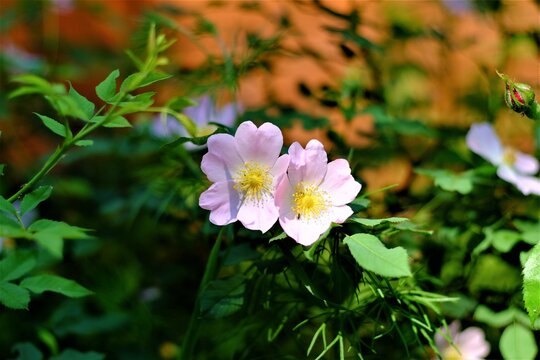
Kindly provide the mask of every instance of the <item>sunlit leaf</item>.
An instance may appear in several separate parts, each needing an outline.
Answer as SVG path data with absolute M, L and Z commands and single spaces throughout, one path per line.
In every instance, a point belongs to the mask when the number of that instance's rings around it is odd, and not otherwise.
M 82 119 L 88 121 L 92 117 L 94 113 L 95 105 L 85 97 L 79 94 L 70 84 L 70 88 L 68 94 L 69 96 L 80 110 L 82 115 L 83 115 Z
M 530 253 L 523 269 L 523 294 L 525 307 L 528 312 L 531 322 L 535 322 L 540 316 L 540 243 L 538 243 Z
M 533 332 L 532 331 L 519 324 L 512 324 L 507 327 L 502 334 L 500 339 L 499 346 L 502 355 L 505 360 L 534 360 L 538 350 Z
M 106 79 L 96 86 L 96 93 L 101 100 L 108 102 L 115 96 L 117 87 L 116 80 L 119 77 L 120 73 L 118 69 L 116 69 L 109 74 Z
M 411 272 L 409 266 L 407 253 L 405 249 L 398 247 L 391 249 L 386 248 L 378 238 L 370 234 L 353 234 L 355 235 L 345 237 L 344 242 L 348 247 L 359 266 L 380 275 L 391 277 L 411 276 Z
M 44 125 L 48 128 L 54 133 L 60 136 L 65 137 L 66 137 L 66 129 L 64 125 L 57 121 L 51 118 L 41 114 L 35 113 L 42 121 Z
M 399 223 L 403 222 L 410 221 L 408 218 L 398 217 L 393 217 L 381 219 L 372 219 L 362 218 L 352 217 L 348 220 L 353 222 L 358 223 L 367 227 L 373 227 L 386 223 Z

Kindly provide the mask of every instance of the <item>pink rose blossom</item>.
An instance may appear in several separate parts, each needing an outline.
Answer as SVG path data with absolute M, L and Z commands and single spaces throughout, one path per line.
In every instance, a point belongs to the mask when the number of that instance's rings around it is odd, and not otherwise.
M 441 328 L 434 338 L 443 360 L 480 360 L 485 358 L 490 352 L 490 345 L 485 339 L 483 330 L 477 327 L 470 327 L 459 333 L 460 323 L 457 321 L 453 321 L 448 327 L 449 333 L 446 333 L 446 329 Z M 450 344 L 441 333 L 445 333 L 447 338 L 452 339 L 453 344 Z
M 539 162 L 532 156 L 515 150 L 509 147 L 504 147 L 501 143 L 495 131 L 491 125 L 487 123 L 481 123 L 479 124 L 473 124 L 467 135 L 466 139 L 468 147 L 474 152 L 498 167 L 497 175 L 502 179 L 514 185 L 525 195 L 533 194 L 540 195 L 540 179 L 533 176 L 539 169 Z
M 293 143 L 289 149 L 290 161 L 288 175 L 283 178 L 277 189 L 276 196 L 276 204 L 279 210 L 279 221 L 286 234 L 302 245 L 311 245 L 330 227 L 331 223 L 342 223 L 353 214 L 352 209 L 345 205 L 355 199 L 362 186 L 351 177 L 351 170 L 347 160 L 339 159 L 328 163 L 327 156 L 322 144 L 316 140 L 311 140 L 304 150 L 298 142 Z
M 277 185 L 286 171 L 289 163 L 289 155 L 279 156 L 283 143 L 283 139 L 280 129 L 271 123 L 265 123 L 258 128 L 250 121 L 240 124 L 234 137 L 227 134 L 214 134 L 207 140 L 208 152 L 203 157 L 201 165 L 202 170 L 213 183 L 200 197 L 199 204 L 202 208 L 210 210 L 210 221 L 217 225 L 225 225 L 239 220 L 246 228 L 265 232 L 271 228 L 278 218 L 278 211 L 274 202 L 274 194 Z

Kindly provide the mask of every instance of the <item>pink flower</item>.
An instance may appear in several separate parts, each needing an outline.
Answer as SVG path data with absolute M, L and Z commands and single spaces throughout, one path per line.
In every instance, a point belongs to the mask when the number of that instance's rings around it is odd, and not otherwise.
M 311 245 L 330 227 L 331 223 L 342 223 L 353 214 L 352 209 L 345 205 L 355 199 L 362 186 L 351 177 L 351 170 L 347 161 L 340 159 L 327 163 L 327 155 L 322 144 L 316 140 L 311 140 L 304 150 L 298 142 L 293 143 L 289 149 L 290 161 L 288 176 L 284 176 L 278 187 L 276 194 L 276 204 L 279 209 L 279 221 L 286 234 L 302 245 Z
M 474 152 L 498 167 L 497 175 L 502 179 L 516 186 L 524 195 L 533 194 L 540 195 L 540 179 L 533 176 L 539 169 L 539 164 L 537 160 L 530 155 L 519 152 L 509 147 L 504 147 L 501 143 L 491 124 L 486 123 L 473 124 L 467 135 L 466 139 L 468 147 Z
M 434 338 L 443 360 L 480 360 L 485 358 L 490 352 L 490 345 L 485 339 L 483 330 L 477 327 L 470 327 L 459 333 L 460 324 L 459 321 L 454 321 L 447 327 L 450 333 L 446 333 L 445 329 L 441 328 Z M 450 344 L 441 333 L 445 333 L 447 338 L 448 337 L 452 339 L 453 344 Z
M 201 166 L 202 170 L 213 183 L 200 197 L 199 204 L 202 208 L 210 210 L 210 221 L 217 225 L 225 225 L 239 220 L 246 228 L 265 232 L 271 228 L 278 218 L 278 211 L 274 202 L 274 194 L 277 185 L 287 169 L 289 162 L 289 155 L 279 156 L 283 143 L 283 139 L 280 129 L 273 124 L 265 123 L 258 128 L 250 121 L 240 124 L 234 137 L 227 134 L 218 134 L 211 136 L 208 140 L 208 153 L 203 156 Z

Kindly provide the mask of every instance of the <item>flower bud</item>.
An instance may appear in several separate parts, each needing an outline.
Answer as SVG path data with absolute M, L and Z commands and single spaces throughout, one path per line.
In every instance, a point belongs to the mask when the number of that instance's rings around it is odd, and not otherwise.
M 521 113 L 526 111 L 534 102 L 535 94 L 530 85 L 519 83 L 506 83 L 505 101 L 508 107 L 517 112 Z
M 506 85 L 506 89 L 504 97 L 507 106 L 516 112 L 521 113 L 527 112 L 534 104 L 535 94 L 530 85 L 521 83 L 516 83 L 511 80 L 505 75 L 497 72 L 500 77 L 505 81 Z

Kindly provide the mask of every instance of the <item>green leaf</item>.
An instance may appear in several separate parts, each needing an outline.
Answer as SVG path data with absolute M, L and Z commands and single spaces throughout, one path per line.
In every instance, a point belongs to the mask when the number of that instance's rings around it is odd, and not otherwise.
M 57 258 L 62 258 L 63 254 L 63 246 L 64 242 L 62 237 L 52 232 L 43 232 L 33 235 L 32 237 L 39 245 L 48 251 L 52 255 Z
M 380 275 L 390 277 L 394 277 L 411 276 L 411 272 L 409 266 L 407 253 L 405 249 L 398 247 L 388 250 L 378 238 L 370 234 L 353 234 L 355 235 L 345 237 L 344 242 L 348 247 L 359 266 Z
M 80 140 L 75 143 L 76 146 L 84 147 L 88 146 L 92 146 L 94 142 L 92 141 L 94 140 Z
M 4 174 L 5 165 L 4 164 L 0 164 L 0 176 L 3 176 Z
M 30 235 L 26 230 L 22 228 L 20 224 L 14 220 L 6 217 L 0 214 L 0 237 L 17 238 L 26 238 Z
M 242 308 L 244 302 L 245 280 L 243 276 L 238 275 L 225 279 L 212 281 L 206 286 L 201 295 L 200 307 L 200 311 L 203 316 L 214 318 L 221 318 L 232 314 L 238 311 Z
M 82 360 L 104 360 L 106 355 L 92 351 L 88 352 L 80 352 L 76 350 L 70 349 L 66 349 L 60 354 L 49 358 L 49 360 L 75 360 L 73 359 Z
M 29 292 L 25 289 L 21 287 L 11 283 L 2 281 L 0 284 L 0 303 L 4 304 L 7 307 L 14 309 L 27 309 L 30 298 Z
M 519 242 L 521 237 L 519 233 L 509 230 L 499 230 L 491 233 L 492 239 L 492 246 L 497 250 L 503 253 L 509 252 L 513 248 L 515 244 Z
M 21 216 L 25 214 L 31 210 L 35 208 L 42 202 L 49 198 L 51 194 L 52 190 L 52 186 L 41 186 L 25 196 L 21 202 L 20 208 L 20 212 Z
M 115 128 L 132 127 L 131 123 L 125 118 L 121 116 L 116 116 L 107 122 L 102 126 L 110 128 Z
M 521 233 L 522 240 L 529 244 L 534 245 L 540 242 L 540 222 L 535 222 L 537 223 L 523 221 L 519 220 L 514 220 L 514 224 Z
M 36 264 L 36 259 L 32 254 L 28 253 L 22 253 L 19 251 L 17 251 L 0 261 L 0 281 L 8 281 L 15 280 L 21 277 L 32 270 L 33 270 Z
M 147 75 L 141 79 L 143 73 L 140 72 L 129 75 L 122 83 L 120 89 L 121 92 L 129 92 L 149 85 L 156 82 L 164 80 L 171 77 L 172 75 L 167 74 L 159 72 L 152 72 Z
M 46 219 L 40 219 L 35 222 L 28 227 L 28 230 L 34 232 L 38 234 L 48 232 L 56 234 L 62 238 L 71 239 L 86 239 L 90 237 L 84 232 L 88 230 L 74 226 L 69 225 L 65 223 Z
M 40 294 L 46 291 L 49 291 L 65 295 L 66 297 L 77 298 L 87 296 L 92 294 L 93 292 L 80 285 L 74 281 L 59 276 L 46 274 L 25 278 L 20 284 L 20 286 L 25 288 L 36 294 Z
M 70 88 L 68 94 L 80 111 L 82 116 L 82 120 L 88 121 L 94 114 L 95 105 L 85 97 L 81 95 L 73 88 L 70 83 Z
M 115 96 L 117 86 L 116 81 L 120 74 L 119 70 L 117 69 L 109 74 L 106 79 L 96 86 L 96 93 L 101 100 L 108 102 Z
M 197 102 L 196 102 L 189 98 L 184 96 L 178 96 L 168 101 L 166 107 L 174 111 L 180 112 L 181 111 L 187 107 L 189 107 L 197 105 Z
M 31 343 L 27 342 L 21 342 L 23 343 L 18 343 L 13 346 L 11 352 L 15 352 L 19 354 L 14 360 L 42 360 L 43 356 L 39 349 Z
M 485 290 L 506 293 L 513 293 L 521 285 L 521 279 L 519 270 L 507 263 L 498 256 L 491 254 L 487 254 L 483 255 L 480 255 L 474 267 L 471 271 L 468 287 L 470 292 L 476 297 L 480 292 Z
M 409 221 L 411 221 L 407 218 L 399 217 L 393 217 L 381 219 L 370 219 L 351 217 L 353 218 L 349 218 L 349 221 L 355 222 L 363 225 L 367 227 L 374 227 L 388 222 L 393 223 L 399 223 Z
M 7 201 L 4 197 L 0 196 L 0 211 L 2 211 L 8 213 L 12 215 L 16 215 L 17 213 L 16 209 L 15 208 L 11 202 Z
M 529 319 L 526 314 L 522 311 L 514 307 L 510 307 L 504 310 L 499 312 L 495 312 L 488 307 L 484 305 L 479 305 L 476 309 L 473 315 L 473 319 L 480 322 L 484 323 L 492 327 L 497 328 L 501 328 L 506 326 L 517 321 L 523 325 L 529 325 Z
M 123 101 L 118 105 L 122 108 L 117 111 L 117 115 L 123 115 L 131 113 L 140 112 L 144 111 L 153 104 L 154 100 L 152 99 L 156 92 L 144 92 L 146 93 L 138 94 L 134 96 L 128 94 L 125 101 Z
M 36 115 L 41 119 L 44 125 L 48 128 L 54 133 L 60 136 L 65 137 L 66 137 L 66 129 L 64 125 L 57 121 L 47 116 L 36 113 L 33 113 Z
M 533 324 L 540 315 L 540 243 L 537 243 L 530 253 L 523 270 L 523 294 L 525 307 Z
M 436 186 L 438 186 L 446 191 L 457 192 L 464 195 L 470 193 L 473 188 L 473 172 L 466 172 L 459 174 L 455 174 L 447 170 L 416 169 L 415 170 L 416 173 L 430 177 L 434 180 Z
M 531 330 L 519 324 L 512 324 L 505 329 L 501 336 L 499 344 L 499 348 L 504 359 L 507 360 L 534 360 L 538 350 L 534 335 Z

